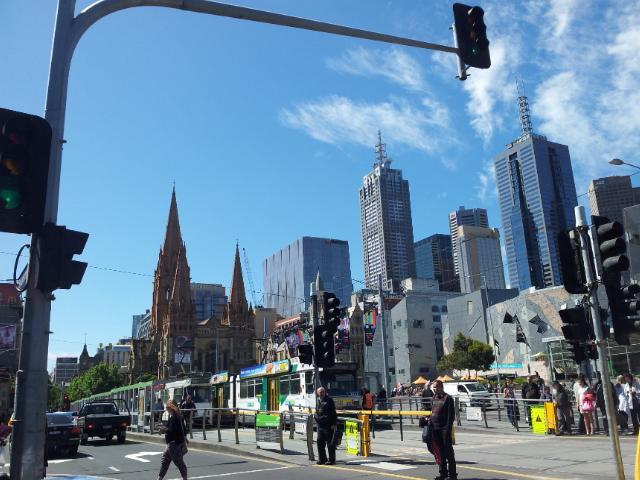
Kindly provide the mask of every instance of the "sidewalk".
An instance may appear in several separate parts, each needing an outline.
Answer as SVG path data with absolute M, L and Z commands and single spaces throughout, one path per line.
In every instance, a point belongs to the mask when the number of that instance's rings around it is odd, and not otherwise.
M 459 428 L 456 433 L 456 454 L 461 472 L 484 471 L 504 474 L 501 478 L 523 478 L 602 479 L 615 478 L 615 465 L 608 437 L 584 437 L 576 436 L 566 437 L 540 436 L 522 432 L 505 433 L 482 429 Z M 235 437 L 233 429 L 220 430 L 222 442 L 218 442 L 217 431 L 207 431 L 207 439 L 203 440 L 201 431 L 194 432 L 194 437 L 190 442 L 190 448 L 255 457 L 266 460 L 305 465 L 312 463 L 308 457 L 306 437 L 298 433 L 293 440 L 289 439 L 289 431 L 284 432 L 284 455 L 278 450 L 257 449 L 255 441 L 255 434 L 252 428 L 239 429 L 239 444 L 235 444 Z M 371 440 L 371 456 L 367 458 L 350 455 L 345 452 L 344 439 L 337 451 L 337 463 L 355 464 L 386 461 L 391 463 L 407 461 L 432 462 L 433 458 L 428 452 L 421 440 L 421 432 L 416 429 L 406 429 L 401 443 L 398 430 L 388 430 L 376 432 L 376 438 Z M 627 478 L 633 478 L 633 472 L 637 437 L 621 437 L 623 456 Z M 128 439 L 164 444 L 164 436 L 129 432 Z

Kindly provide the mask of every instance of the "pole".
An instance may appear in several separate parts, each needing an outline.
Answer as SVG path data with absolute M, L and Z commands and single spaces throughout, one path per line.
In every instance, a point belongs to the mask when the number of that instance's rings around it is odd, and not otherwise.
M 311 297 L 311 311 L 312 329 L 315 330 L 315 327 L 319 324 L 318 313 L 318 299 L 317 294 L 314 293 Z M 316 397 L 316 408 L 318 403 L 317 390 L 321 385 L 319 374 L 319 368 L 317 365 L 317 360 L 315 352 L 315 341 L 314 343 L 314 359 L 313 363 L 314 371 L 314 394 Z
M 389 392 L 389 376 L 388 355 L 387 342 L 385 330 L 384 307 L 383 295 L 382 286 L 382 276 L 383 275 L 379 274 L 378 278 L 378 282 L 379 304 L 378 302 L 379 310 L 381 335 L 383 354 L 383 385 L 386 392 Z
M 615 419 L 617 418 L 614 406 L 609 371 L 607 367 L 608 359 L 608 354 L 603 336 L 600 315 L 600 307 L 597 295 L 597 284 L 592 271 L 591 255 L 588 232 L 589 227 L 585 219 L 585 209 L 581 206 L 575 206 L 576 225 L 580 238 L 580 245 L 587 286 L 589 287 L 589 304 L 596 340 L 595 340 L 598 353 L 598 365 L 602 375 L 605 405 L 608 419 L 607 423 L 614 457 L 616 462 L 617 476 L 618 480 L 624 480 L 625 476 L 617 428 Z

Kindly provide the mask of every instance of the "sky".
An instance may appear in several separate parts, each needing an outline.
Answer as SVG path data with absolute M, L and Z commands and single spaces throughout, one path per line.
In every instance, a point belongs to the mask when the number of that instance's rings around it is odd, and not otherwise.
M 435 233 L 448 233 L 447 214 L 462 205 L 488 209 L 490 226 L 501 228 L 492 166 L 494 157 L 519 135 L 516 78 L 522 79 L 531 108 L 534 131 L 569 146 L 578 194 L 586 192 L 590 179 L 610 175 L 635 173 L 628 167 L 613 167 L 606 162 L 614 157 L 637 163 L 640 138 L 640 61 L 640 24 L 636 21 L 640 0 L 544 0 L 483 1 L 492 61 L 490 70 L 471 70 L 467 81 L 457 81 L 454 55 L 163 8 L 135 8 L 112 14 L 91 27 L 78 44 L 71 64 L 58 223 L 91 234 L 81 259 L 90 263 L 81 285 L 54 293 L 49 361 L 60 355 L 80 355 L 85 337 L 90 351 L 131 334 L 131 317 L 151 307 L 153 274 L 164 234 L 173 182 L 193 282 L 230 284 L 236 240 L 246 251 L 261 304 L 263 259 L 303 235 L 349 240 L 352 274 L 357 281 L 363 277 L 358 188 L 374 163 L 378 129 L 393 163 L 410 183 L 415 241 Z M 1 0 L 0 5 L 0 41 L 1 45 L 0 107 L 43 115 L 56 5 L 53 0 Z M 439 1 L 243 0 L 245 6 L 450 45 L 451 3 Z M 30 237 L 0 233 L 0 280 L 11 278 L 15 253 Z M 77 0 L 78 13 L 92 2 Z

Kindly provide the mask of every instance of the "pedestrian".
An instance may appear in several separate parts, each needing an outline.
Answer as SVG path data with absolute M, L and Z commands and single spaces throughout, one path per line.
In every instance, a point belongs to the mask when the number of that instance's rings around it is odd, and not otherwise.
M 525 402 L 525 409 L 526 415 L 529 425 L 533 424 L 532 423 L 531 414 L 531 406 L 538 402 L 533 401 L 540 399 L 540 392 L 537 380 L 535 376 L 529 376 L 526 383 L 523 386 L 521 391 L 522 397 Z
M 515 391 L 513 383 L 510 379 L 507 379 L 503 391 L 503 395 L 505 400 L 505 404 L 507 411 L 507 415 L 510 422 L 515 428 L 519 419 L 519 414 L 517 402 L 515 398 Z
M 544 386 L 543 388 L 543 392 L 541 395 L 541 400 L 545 402 L 553 401 L 552 400 L 552 396 L 551 391 L 549 386 Z
M 421 399 L 422 409 L 423 411 L 427 411 L 431 409 L 433 394 L 431 387 L 432 383 L 428 385 L 425 385 L 421 394 Z
M 626 380 L 623 375 L 618 375 L 615 387 L 615 393 L 618 398 L 618 422 L 621 432 L 626 432 L 628 428 L 628 420 L 630 416 L 630 399 L 625 388 Z
M 379 409 L 386 409 L 387 397 L 386 389 L 385 389 L 383 385 L 379 385 L 378 392 L 376 396 L 376 399 L 378 406 Z
M 439 467 L 439 475 L 435 480 L 457 479 L 456 463 L 453 442 L 452 432 L 455 415 L 453 398 L 444 392 L 443 384 L 439 379 L 432 383 L 432 412 L 429 420 L 430 424 L 432 439 L 432 452 Z
M 319 399 L 315 416 L 317 427 L 318 465 L 335 465 L 336 461 L 336 450 L 335 439 L 337 427 L 337 415 L 335 405 L 333 400 L 326 392 L 325 387 L 319 387 L 316 392 Z M 328 461 L 325 446 L 328 450 Z
M 563 385 L 558 382 L 553 383 L 554 388 L 555 404 L 557 410 L 558 420 L 558 435 L 567 434 L 571 434 L 571 417 L 572 415 L 571 404 L 568 393 Z
M 597 372 L 597 380 L 594 386 L 594 388 L 596 395 L 596 407 L 600 410 L 603 420 L 603 427 L 607 436 L 609 433 L 607 415 L 605 400 L 605 392 L 603 380 L 600 372 Z M 611 383 L 611 388 L 614 406 L 614 410 L 617 411 L 619 399 L 616 393 L 615 386 Z
M 166 410 L 169 416 L 166 426 L 161 427 L 161 433 L 165 433 L 165 440 L 167 445 L 161 457 L 161 468 L 158 476 L 158 480 L 162 480 L 166 474 L 171 462 L 173 462 L 179 470 L 183 480 L 187 480 L 187 468 L 184 462 L 183 456 L 187 453 L 187 441 L 185 433 L 184 421 L 179 408 L 174 400 L 168 400 L 166 406 Z
M 372 410 L 373 408 L 373 396 L 367 388 L 363 387 L 362 386 L 361 392 L 362 396 L 361 401 L 361 408 L 364 410 Z
M 586 378 L 584 374 L 580 374 L 575 380 L 572 388 L 574 396 L 574 401 L 578 409 L 579 416 L 578 425 L 578 432 L 583 435 L 586 431 L 585 429 L 584 418 L 579 408 L 579 398 L 581 386 L 582 384 L 586 384 Z
M 186 432 L 189 433 L 189 430 L 192 423 L 191 420 L 194 415 L 196 406 L 192 399 L 192 395 L 187 395 L 185 399 L 180 403 L 180 409 L 183 414 L 185 421 L 186 428 Z
M 634 433 L 637 435 L 639 430 L 640 422 L 640 384 L 636 381 L 631 373 L 625 374 L 627 382 L 625 387 L 627 391 L 628 395 L 630 399 L 630 415 L 634 429 Z
M 583 417 L 584 421 L 586 435 L 593 435 L 594 431 L 594 413 L 596 405 L 596 399 L 595 394 L 589 385 L 583 379 L 580 383 L 580 387 L 578 391 L 578 403 L 579 411 Z

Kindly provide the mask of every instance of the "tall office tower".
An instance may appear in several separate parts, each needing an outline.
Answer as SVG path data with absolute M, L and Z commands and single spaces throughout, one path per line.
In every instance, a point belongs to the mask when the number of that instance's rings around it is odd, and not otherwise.
M 416 261 L 416 275 L 420 278 L 436 279 L 439 283 L 439 287 L 440 291 L 459 291 L 459 282 L 455 274 L 454 269 L 451 236 L 443 234 L 435 234 L 418 241 L 414 244 L 414 248 Z
M 302 237 L 272 255 L 263 261 L 263 271 L 264 303 L 267 308 L 275 308 L 278 313 L 285 317 L 291 317 L 309 309 L 310 291 L 309 286 L 316 277 L 319 272 L 324 282 L 325 290 L 335 293 L 343 305 L 348 305 L 352 290 L 350 263 L 349 246 L 347 241 L 334 239 L 311 237 Z
M 560 231 L 575 225 L 574 207 L 578 204 L 568 146 L 548 141 L 546 137 L 534 133 L 531 125 L 527 98 L 520 92 L 519 99 L 522 134 L 495 158 L 495 171 L 511 288 L 525 289 L 533 286 L 540 288 L 562 284 L 560 261 L 556 237 Z
M 382 143 L 380 131 L 376 148 L 376 161 L 373 166 L 373 171 L 363 178 L 363 186 L 359 189 L 360 202 L 361 228 L 364 262 L 364 274 L 367 288 L 378 288 L 378 276 L 382 275 L 382 285 L 385 290 L 400 291 L 400 281 L 406 278 L 415 277 L 415 259 L 409 186 L 408 181 L 402 178 L 402 171 L 390 168 L 391 160 L 386 153 L 386 145 Z
M 617 221 L 623 224 L 623 208 L 635 205 L 633 189 L 630 176 L 611 176 L 592 180 L 590 183 L 588 192 L 590 205 L 592 214 L 606 217 L 613 221 Z
M 457 241 L 458 235 L 458 226 L 466 225 L 489 228 L 487 211 L 486 209 L 478 208 L 467 209 L 463 206 L 460 206 L 457 211 L 449 213 L 449 224 L 451 239 L 453 254 L 454 271 L 456 275 L 460 275 L 460 268 L 459 263 L 460 254 Z
M 500 246 L 499 233 L 497 229 L 465 225 L 458 227 L 458 241 L 460 249 L 460 288 L 462 293 L 471 293 L 481 288 L 498 289 L 505 289 L 504 273 Z
M 208 319 L 213 316 L 219 320 L 223 318 L 225 306 L 228 300 L 225 291 L 225 286 L 218 284 L 190 283 L 192 304 L 194 305 L 194 319 L 196 323 Z

